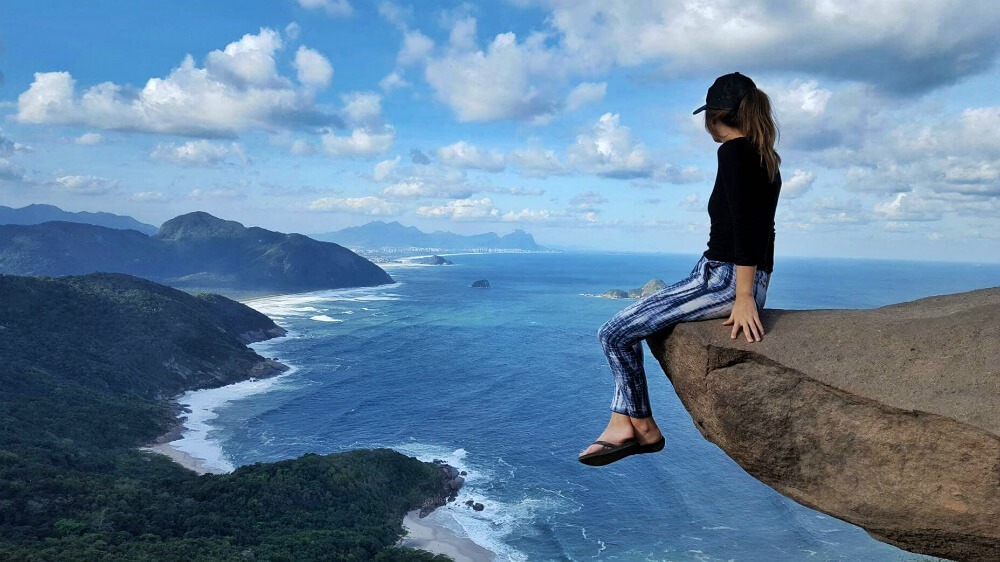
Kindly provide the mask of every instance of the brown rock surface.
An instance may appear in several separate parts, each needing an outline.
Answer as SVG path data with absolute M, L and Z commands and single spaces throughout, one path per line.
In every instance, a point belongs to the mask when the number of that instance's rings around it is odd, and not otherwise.
M 964 561 L 1000 561 L 1000 287 L 925 298 L 866 310 L 764 310 L 761 317 L 766 333 L 761 342 L 747 342 L 742 333 L 734 341 L 720 319 L 683 323 L 646 339 L 699 430 L 753 476 L 800 503 L 865 528 L 875 538 L 911 551 Z

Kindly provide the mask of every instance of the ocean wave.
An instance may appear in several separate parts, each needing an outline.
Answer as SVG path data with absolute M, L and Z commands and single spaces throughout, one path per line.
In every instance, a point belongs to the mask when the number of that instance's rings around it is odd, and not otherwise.
M 341 289 L 336 289 L 281 295 L 259 298 L 244 302 L 248 306 L 270 317 L 301 317 L 317 312 L 328 311 L 319 307 L 324 303 L 333 302 L 354 302 L 393 301 L 400 300 L 401 295 L 392 291 L 400 287 L 401 283 L 397 283 L 382 285 L 375 287 L 364 287 Z
M 231 472 L 236 468 L 222 450 L 221 441 L 213 435 L 217 430 L 210 421 L 218 417 L 218 409 L 230 402 L 277 389 L 286 386 L 290 376 L 299 369 L 293 365 L 288 365 L 290 369 L 280 374 L 266 378 L 244 380 L 221 387 L 188 391 L 177 398 L 177 402 L 190 411 L 184 414 L 184 427 L 181 438 L 170 443 L 175 448 L 203 461 L 204 467 L 213 472 Z M 269 346 L 250 344 L 258 353 Z
M 456 500 L 436 509 L 436 521 L 458 534 L 495 553 L 498 560 L 521 562 L 529 560 L 527 555 L 505 543 L 504 538 L 510 535 L 514 529 L 530 519 L 530 515 L 525 513 L 522 505 L 502 502 L 485 494 L 481 489 L 488 488 L 495 475 L 492 470 L 472 464 L 467 460 L 467 451 L 461 448 L 457 449 L 422 443 L 412 442 L 388 447 L 427 463 L 439 459 L 465 473 L 465 481 L 457 496 Z M 469 500 L 481 503 L 487 508 L 478 513 L 464 503 Z
M 327 315 L 318 315 L 310 317 L 311 320 L 325 322 L 344 322 L 344 319 L 336 319 L 331 317 Z

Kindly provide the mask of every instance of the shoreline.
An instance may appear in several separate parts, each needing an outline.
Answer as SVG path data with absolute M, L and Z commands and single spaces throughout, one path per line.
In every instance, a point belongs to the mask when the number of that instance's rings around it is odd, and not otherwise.
M 179 403 L 176 399 L 183 394 L 168 399 L 168 403 L 175 417 L 175 422 L 167 432 L 159 436 L 151 443 L 138 447 L 139 450 L 153 452 L 166 456 L 183 467 L 193 471 L 200 475 L 208 473 L 221 473 L 211 469 L 205 465 L 205 460 L 189 454 L 171 444 L 183 438 L 183 433 L 187 429 L 185 422 L 190 411 Z
M 176 445 L 188 437 L 184 434 L 192 430 L 188 425 L 192 410 L 178 401 L 189 392 L 215 390 L 251 381 L 271 378 L 294 372 L 298 368 L 266 358 L 245 374 L 247 378 L 218 387 L 186 390 L 166 400 L 174 416 L 174 423 L 168 430 L 151 442 L 136 448 L 140 450 L 163 455 L 179 465 L 198 474 L 226 474 L 232 471 L 211 466 L 206 459 L 190 454 Z M 403 516 L 402 524 L 405 534 L 397 542 L 395 546 L 422 550 L 451 557 L 457 562 L 493 562 L 497 556 L 494 552 L 455 531 L 443 522 L 443 518 L 453 518 L 441 509 L 435 509 L 420 518 L 421 509 L 414 509 Z M 257 296 L 237 301 L 247 306 L 252 302 L 275 298 L 282 298 L 316 291 L 308 291 L 304 293 L 286 293 Z M 287 333 L 258 341 L 266 341 L 288 336 Z
M 423 518 L 419 517 L 419 508 L 409 512 L 404 516 L 403 525 L 406 535 L 399 540 L 396 546 L 424 550 L 436 554 L 442 554 L 450 557 L 457 562 L 494 562 L 497 555 L 469 538 L 458 534 L 439 520 L 443 517 L 450 517 L 436 509 Z

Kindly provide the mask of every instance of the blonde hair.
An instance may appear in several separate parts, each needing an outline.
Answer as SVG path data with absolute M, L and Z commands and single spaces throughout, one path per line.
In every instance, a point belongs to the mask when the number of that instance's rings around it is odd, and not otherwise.
M 712 132 L 711 126 L 717 122 L 721 122 L 740 131 L 746 135 L 761 156 L 761 162 L 766 168 L 769 179 L 774 180 L 782 159 L 773 146 L 779 141 L 780 132 L 773 114 L 769 96 L 765 92 L 753 87 L 741 99 L 735 111 L 708 108 L 705 112 L 705 127 L 707 131 Z

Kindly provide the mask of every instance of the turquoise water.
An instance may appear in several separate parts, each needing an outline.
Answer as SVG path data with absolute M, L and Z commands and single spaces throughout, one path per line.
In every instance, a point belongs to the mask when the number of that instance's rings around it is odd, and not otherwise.
M 295 366 L 297 370 L 243 396 L 236 390 L 218 401 L 204 448 L 216 447 L 217 464 L 240 465 L 357 448 L 390 447 L 425 460 L 441 458 L 469 472 L 458 501 L 443 508 L 452 516 L 455 529 L 500 554 L 498 560 L 712 560 L 767 561 L 794 560 L 928 560 L 875 541 L 861 529 L 794 503 L 748 475 L 718 448 L 701 437 L 647 348 L 645 359 L 653 410 L 668 442 L 664 451 L 593 469 L 577 462 L 577 454 L 599 435 L 608 421 L 613 382 L 596 335 L 600 325 L 631 301 L 589 297 L 611 288 L 636 288 L 655 276 L 669 283 L 687 276 L 699 255 L 568 253 L 454 255 L 455 266 L 386 267 L 398 284 L 378 288 L 322 292 L 276 298 L 251 304 L 290 330 L 289 336 L 252 345 L 258 352 Z M 933 295 L 1000 285 L 1000 265 L 788 258 L 776 260 L 766 303 L 767 308 L 868 308 Z M 470 282 L 488 278 L 492 289 L 471 289 Z M 486 505 L 477 513 L 462 503 L 469 498 Z

